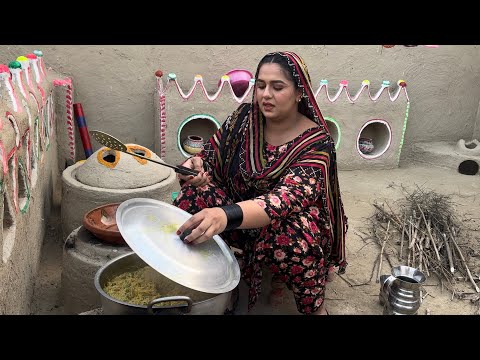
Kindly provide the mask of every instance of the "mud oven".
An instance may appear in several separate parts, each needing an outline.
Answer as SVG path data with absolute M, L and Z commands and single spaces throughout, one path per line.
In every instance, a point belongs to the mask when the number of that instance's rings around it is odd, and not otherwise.
M 62 234 L 65 241 L 62 260 L 62 295 L 65 314 L 76 314 L 100 307 L 100 297 L 94 286 L 93 280 L 98 269 L 114 257 L 131 252 L 130 248 L 125 244 L 116 244 L 102 241 L 84 227 L 84 217 L 89 211 L 102 205 L 119 203 L 132 198 L 149 198 L 171 203 L 172 192 L 178 188 L 177 179 L 173 170 L 155 163 L 107 148 L 103 146 L 84 161 L 80 161 L 64 170 L 62 177 L 62 205 L 61 209 L 62 229 Z M 157 161 L 162 161 L 158 156 L 148 149 L 142 146 L 134 144 L 126 144 L 127 150 Z

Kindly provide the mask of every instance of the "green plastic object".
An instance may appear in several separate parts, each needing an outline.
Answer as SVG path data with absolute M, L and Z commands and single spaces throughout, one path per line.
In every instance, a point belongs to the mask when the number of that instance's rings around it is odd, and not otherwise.
M 171 197 L 173 202 L 174 201 L 175 201 L 179 193 L 180 192 L 172 192 Z

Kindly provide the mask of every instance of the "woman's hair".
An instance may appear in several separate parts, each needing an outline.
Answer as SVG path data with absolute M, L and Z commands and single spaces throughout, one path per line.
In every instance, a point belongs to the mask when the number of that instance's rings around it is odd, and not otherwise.
M 274 53 L 272 54 L 268 54 L 262 58 L 262 59 L 259 63 L 257 68 L 257 72 L 255 78 L 258 78 L 258 74 L 263 64 L 271 63 L 275 63 L 279 65 L 288 79 L 294 83 L 295 89 L 299 88 L 297 83 L 294 79 L 290 66 L 288 65 L 287 58 L 278 53 Z

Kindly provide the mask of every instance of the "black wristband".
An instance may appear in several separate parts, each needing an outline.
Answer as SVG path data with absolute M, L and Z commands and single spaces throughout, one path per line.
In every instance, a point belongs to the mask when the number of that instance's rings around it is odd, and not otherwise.
M 234 204 L 230 205 L 222 206 L 219 208 L 223 209 L 226 214 L 227 218 L 227 225 L 224 231 L 228 231 L 237 228 L 242 224 L 243 220 L 243 212 L 242 208 L 238 205 L 237 204 Z

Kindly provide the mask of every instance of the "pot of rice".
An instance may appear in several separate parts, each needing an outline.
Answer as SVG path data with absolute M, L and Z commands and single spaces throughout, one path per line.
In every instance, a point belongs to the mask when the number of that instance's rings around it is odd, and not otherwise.
M 94 280 L 95 286 L 101 297 L 102 308 L 105 315 L 145 315 L 149 314 L 160 315 L 179 315 L 183 314 L 194 315 L 222 315 L 228 312 L 232 296 L 232 291 L 218 294 L 213 294 L 197 291 L 174 282 L 152 268 L 139 257 L 136 253 L 132 252 L 115 258 L 107 263 L 98 270 Z

